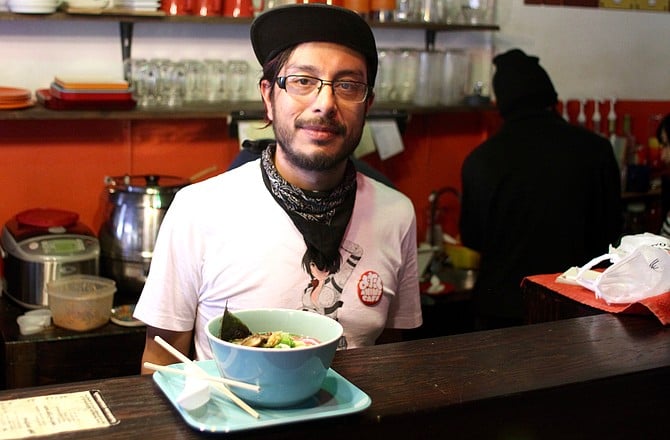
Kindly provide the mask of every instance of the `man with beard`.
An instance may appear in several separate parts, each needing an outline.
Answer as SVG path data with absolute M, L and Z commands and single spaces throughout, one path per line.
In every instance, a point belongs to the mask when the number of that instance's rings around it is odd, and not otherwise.
M 358 15 L 347 9 L 320 4 L 302 4 L 271 9 L 257 17 L 251 27 L 252 47 L 264 70 L 259 84 L 268 123 L 273 126 L 276 142 L 263 150 L 261 158 L 202 182 L 185 187 L 175 197 L 161 225 L 148 278 L 134 314 L 148 326 L 143 360 L 165 365 L 175 360 L 152 340 L 157 334 L 187 355 L 193 342 L 197 359 L 212 358 L 205 332 L 206 321 L 223 313 L 225 305 L 231 310 L 260 307 L 277 307 L 313 311 L 337 319 L 345 328 L 340 348 L 373 345 L 383 336 L 422 325 L 416 255 L 416 219 L 411 201 L 401 193 L 357 172 L 349 158 L 361 139 L 365 118 L 374 98 L 373 88 L 378 65 L 376 44 L 370 28 Z

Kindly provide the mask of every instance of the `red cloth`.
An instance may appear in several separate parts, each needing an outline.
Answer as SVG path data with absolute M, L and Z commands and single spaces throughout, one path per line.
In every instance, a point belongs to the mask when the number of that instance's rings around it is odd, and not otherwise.
M 559 294 L 578 302 L 597 309 L 612 313 L 643 314 L 653 313 L 660 321 L 664 325 L 670 324 L 670 292 L 642 300 L 638 302 L 629 304 L 609 304 L 601 298 L 596 298 L 594 292 L 582 286 L 555 282 L 560 273 L 556 274 L 550 274 L 536 275 L 527 277 L 522 281 L 522 285 L 528 281 L 536 283 Z

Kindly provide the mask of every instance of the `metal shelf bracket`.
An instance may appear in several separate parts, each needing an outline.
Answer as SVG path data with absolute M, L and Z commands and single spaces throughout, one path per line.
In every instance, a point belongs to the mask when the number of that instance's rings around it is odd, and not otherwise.
M 131 50 L 133 31 L 133 22 L 119 21 L 120 31 L 121 45 L 122 55 L 122 59 L 124 62 L 131 57 Z
M 427 29 L 425 32 L 425 47 L 426 51 L 431 51 L 435 49 L 436 31 L 433 29 Z

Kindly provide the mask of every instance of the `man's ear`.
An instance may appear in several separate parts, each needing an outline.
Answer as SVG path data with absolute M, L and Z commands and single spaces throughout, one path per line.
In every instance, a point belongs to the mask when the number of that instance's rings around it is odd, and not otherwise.
M 271 122 L 272 120 L 272 90 L 273 84 L 269 81 L 264 79 L 260 81 L 259 88 L 266 115 L 266 119 Z

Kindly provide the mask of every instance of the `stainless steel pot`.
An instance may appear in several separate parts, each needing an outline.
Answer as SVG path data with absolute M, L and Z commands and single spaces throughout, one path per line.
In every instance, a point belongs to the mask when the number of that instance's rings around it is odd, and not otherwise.
M 103 276 L 115 279 L 118 288 L 115 303 L 134 303 L 139 296 L 146 280 L 159 228 L 167 210 L 178 190 L 190 183 L 188 179 L 172 176 L 150 175 L 105 177 L 107 201 L 104 220 L 99 232 L 100 250 L 100 271 Z

